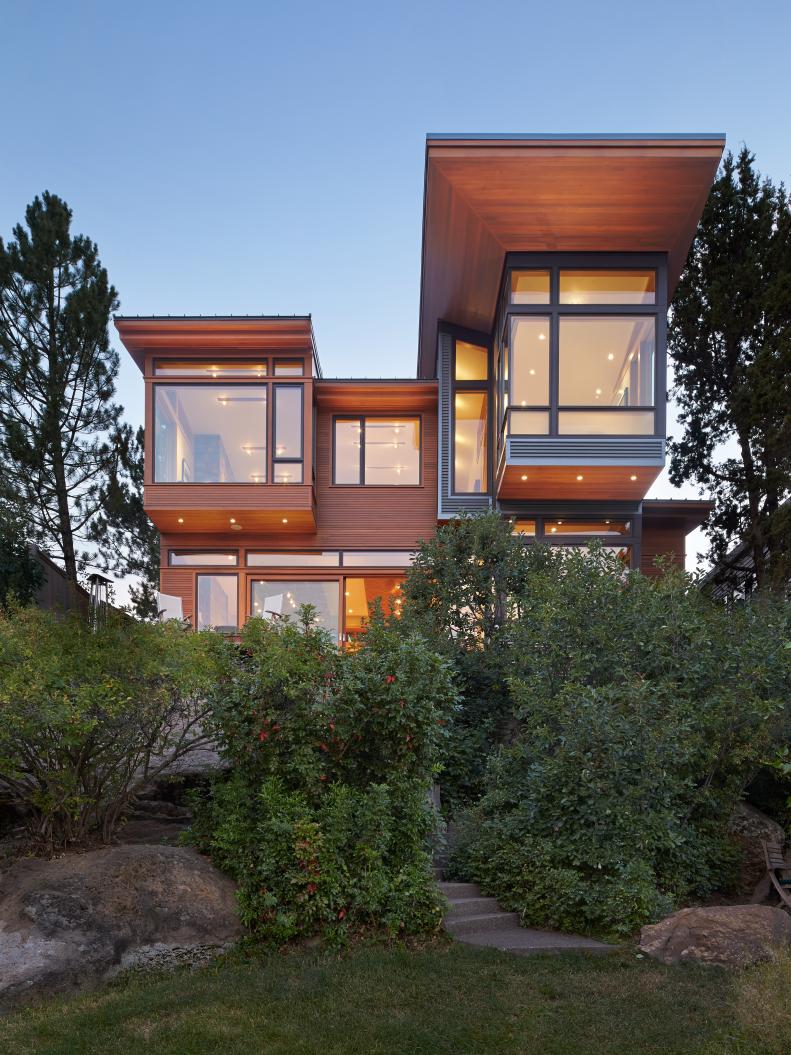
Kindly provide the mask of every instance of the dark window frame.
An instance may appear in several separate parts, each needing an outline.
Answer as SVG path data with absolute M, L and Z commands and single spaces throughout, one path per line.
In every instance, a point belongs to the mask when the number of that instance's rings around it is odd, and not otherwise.
M 410 412 L 406 414 L 377 412 L 371 414 L 337 413 L 332 415 L 331 427 L 332 431 L 331 486 L 346 488 L 391 489 L 396 488 L 400 489 L 422 487 L 424 474 L 423 453 L 423 414 Z M 418 425 L 418 482 L 398 484 L 369 484 L 365 482 L 365 422 L 380 420 L 386 421 L 401 420 L 410 422 L 415 420 Z M 336 426 L 338 421 L 349 422 L 357 422 L 360 426 L 359 483 L 336 483 Z
M 495 341 L 508 354 L 509 384 L 513 376 L 513 350 L 510 337 L 510 321 L 515 316 L 532 315 L 550 317 L 550 425 L 549 438 L 567 438 L 572 435 L 581 440 L 600 440 L 605 436 L 650 436 L 662 439 L 666 434 L 667 307 L 667 253 L 520 253 L 506 253 L 493 331 Z M 624 407 L 595 405 L 591 407 L 559 405 L 560 318 L 572 316 L 654 317 L 655 323 L 653 405 L 641 407 Z M 559 295 L 560 271 L 576 269 L 594 271 L 625 270 L 654 270 L 656 291 L 654 304 L 561 304 Z M 654 426 L 652 433 L 558 433 L 559 412 L 568 411 L 609 411 L 626 414 L 640 410 L 653 412 Z M 511 271 L 550 269 L 550 304 L 510 304 Z M 505 445 L 504 439 L 509 433 L 502 429 L 508 415 L 504 413 L 497 423 L 498 459 Z M 513 408 L 509 395 L 508 410 L 547 410 L 539 405 Z M 503 375 L 501 365 L 495 383 L 498 393 Z
M 272 391 L 271 426 L 272 431 L 271 442 L 271 483 L 280 486 L 300 486 L 304 484 L 304 445 L 305 401 L 304 382 L 287 382 L 273 381 L 271 385 Z M 279 389 L 299 389 L 301 395 L 300 402 L 300 423 L 299 427 L 300 447 L 300 457 L 290 456 L 277 456 L 277 394 Z M 276 465 L 301 465 L 300 480 L 292 482 L 284 481 L 275 481 L 275 475 Z

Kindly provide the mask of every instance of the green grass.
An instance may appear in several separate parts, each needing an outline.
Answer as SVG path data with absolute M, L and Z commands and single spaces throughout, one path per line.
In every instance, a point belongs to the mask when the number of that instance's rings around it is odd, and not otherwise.
M 605 957 L 563 956 L 524 957 L 455 945 L 414 952 L 399 948 L 364 947 L 341 959 L 322 954 L 292 953 L 245 962 L 236 959 L 197 971 L 133 979 L 75 999 L 54 1001 L 0 1018 L 0 1051 L 6 1055 L 109 1055 L 259 1055 L 467 1055 L 612 1055 L 756 1053 L 769 1049 L 730 1039 L 738 1032 L 734 1019 L 734 974 L 713 968 L 664 968 L 626 951 Z

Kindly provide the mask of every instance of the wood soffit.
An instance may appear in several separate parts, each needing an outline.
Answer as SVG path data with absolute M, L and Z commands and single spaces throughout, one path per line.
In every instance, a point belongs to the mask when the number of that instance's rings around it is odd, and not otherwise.
M 427 138 L 425 180 L 418 376 L 433 377 L 436 352 L 436 327 L 438 319 L 485 333 L 491 330 L 505 252 L 667 252 L 669 293 L 675 288 L 724 147 L 724 136 L 644 137 L 452 138 Z

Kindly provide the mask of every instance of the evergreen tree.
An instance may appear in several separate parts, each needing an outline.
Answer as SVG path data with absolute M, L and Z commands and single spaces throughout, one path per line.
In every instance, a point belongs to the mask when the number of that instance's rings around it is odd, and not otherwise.
M 159 533 L 143 510 L 144 431 L 141 427 L 135 432 L 128 424 L 118 426 L 113 435 L 114 463 L 100 490 L 101 510 L 90 524 L 89 536 L 99 547 L 99 564 L 105 570 L 138 576 L 141 584 L 130 588 L 131 607 L 134 614 L 140 619 L 154 619 L 159 614 L 156 596 L 159 579 L 160 549 Z
M 27 539 L 27 532 L 23 517 L 18 509 L 10 502 L 0 497 L 0 607 L 4 607 L 12 595 L 22 606 L 31 603 L 44 580 L 43 568 L 32 556 Z
M 670 479 L 675 486 L 692 480 L 714 495 L 715 509 L 708 526 L 712 560 L 719 561 L 733 544 L 744 539 L 750 549 L 758 588 L 787 581 L 791 567 L 791 511 L 787 503 L 791 489 L 791 212 L 785 188 L 760 177 L 754 166 L 754 157 L 745 146 L 736 158 L 727 154 L 710 194 L 671 308 L 668 344 L 675 370 L 675 396 L 679 404 L 683 435 L 671 448 Z
M 78 581 L 79 542 L 88 537 L 89 525 L 101 507 L 104 489 L 118 458 L 110 438 L 118 427 L 121 407 L 114 402 L 118 357 L 109 344 L 108 327 L 112 312 L 118 307 L 117 294 L 99 260 L 97 246 L 85 236 L 71 234 L 72 211 L 59 197 L 46 192 L 26 208 L 25 223 L 15 226 L 12 240 L 6 246 L 0 238 L 0 461 L 3 490 L 13 496 L 29 517 L 33 537 L 62 561 L 69 580 Z

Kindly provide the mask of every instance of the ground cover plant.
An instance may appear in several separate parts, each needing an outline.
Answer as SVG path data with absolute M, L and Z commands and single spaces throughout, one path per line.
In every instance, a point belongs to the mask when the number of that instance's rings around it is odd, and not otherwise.
M 155 778 L 167 765 L 207 741 L 205 694 L 215 675 L 215 659 L 219 640 L 212 635 L 189 633 L 178 624 L 140 624 L 111 611 L 95 629 L 80 614 L 57 616 L 33 607 L 23 608 L 12 604 L 0 612 L 0 795 L 20 811 L 37 848 L 49 853 L 97 837 L 109 842 L 137 787 Z
M 441 922 L 441 901 L 433 881 L 429 844 L 436 822 L 427 794 L 435 777 L 448 710 L 455 695 L 448 664 L 415 633 L 402 633 L 375 613 L 359 650 L 340 653 L 327 633 L 313 626 L 311 609 L 306 605 L 301 621 L 250 619 L 243 628 L 239 645 L 226 648 L 224 670 L 211 695 L 212 727 L 230 771 L 198 806 L 193 841 L 236 880 L 242 920 L 259 939 L 278 942 L 317 933 L 332 941 L 344 941 L 350 930 L 371 926 L 393 934 L 436 932 Z
M 499 741 L 492 744 L 480 783 L 482 796 L 464 812 L 454 811 L 461 834 L 450 863 L 451 877 L 478 881 L 506 907 L 519 911 L 526 923 L 623 936 L 687 901 L 727 889 L 736 859 L 727 831 L 729 816 L 758 767 L 787 739 L 791 668 L 788 605 L 776 600 L 728 607 L 714 603 L 687 576 L 667 568 L 664 576 L 625 575 L 617 556 L 598 547 L 583 551 L 524 546 L 502 522 L 487 516 L 447 526 L 423 552 L 408 578 L 406 619 L 420 622 L 462 671 L 491 668 L 486 624 L 504 686 Z M 451 725 L 450 744 L 468 739 L 467 725 L 486 700 L 465 700 Z M 470 629 L 461 635 L 454 624 L 465 620 Z
M 22 1055 L 103 1055 L 111 1049 L 154 1055 L 403 1055 L 524 1055 L 527 1051 L 548 1055 L 782 1055 L 791 1041 L 788 1019 L 778 1015 L 777 965 L 736 973 L 691 965 L 670 969 L 627 953 L 588 958 L 578 955 L 522 957 L 456 945 L 409 951 L 402 947 L 364 947 L 343 958 L 300 952 L 230 963 L 198 971 L 130 980 L 74 1000 L 60 1000 L 0 1018 L 0 1050 Z

